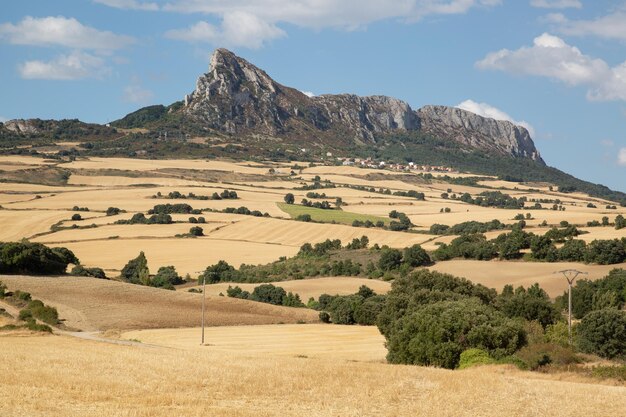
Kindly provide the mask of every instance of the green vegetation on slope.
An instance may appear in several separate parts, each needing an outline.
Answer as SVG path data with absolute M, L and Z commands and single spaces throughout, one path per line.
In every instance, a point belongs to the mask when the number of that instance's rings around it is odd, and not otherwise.
M 390 223 L 388 218 L 369 215 L 347 212 L 342 210 L 332 209 L 332 210 L 282 203 L 277 203 L 279 208 L 293 218 L 297 218 L 303 215 L 309 215 L 312 221 L 327 223 L 338 223 L 352 225 L 355 220 L 362 222 L 369 221 L 375 224 L 377 221 L 382 221 L 386 224 Z

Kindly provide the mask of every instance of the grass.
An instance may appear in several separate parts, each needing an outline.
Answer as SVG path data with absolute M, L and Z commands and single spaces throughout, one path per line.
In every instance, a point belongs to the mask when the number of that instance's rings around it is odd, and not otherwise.
M 19 288 L 32 294 L 33 298 L 41 300 L 46 304 L 57 308 L 59 316 L 63 318 L 66 326 L 87 331 L 117 329 L 123 330 L 128 329 L 174 327 L 191 327 L 199 325 L 201 317 L 201 295 L 184 291 L 176 292 L 113 281 L 70 276 L 53 278 L 45 277 L 5 276 L 2 281 L 12 290 Z M 206 321 L 208 326 L 216 326 L 249 324 L 294 323 L 301 319 L 307 322 L 318 322 L 317 313 L 306 309 L 297 309 L 223 297 L 207 296 L 207 304 Z
M 589 384 L 581 375 L 562 376 L 565 380 L 553 380 L 554 376 L 532 374 L 501 367 L 480 367 L 456 371 L 334 359 L 331 354 L 321 357 L 308 357 L 305 351 L 281 356 L 250 352 L 225 352 L 210 345 L 188 349 L 115 345 L 59 336 L 40 336 L 22 337 L 0 336 L 0 350 L 10 360 L 0 361 L 0 372 L 3 376 L 0 386 L 0 416 L 26 415 L 36 417 L 53 415 L 72 416 L 91 415 L 157 417 L 176 415 L 197 416 L 350 416 L 513 416 L 562 415 L 573 416 L 622 415 L 626 405 L 626 387 Z M 314 340 L 321 346 L 324 340 Z
M 306 214 L 310 215 L 313 221 L 327 223 L 338 223 L 350 225 L 356 220 L 364 222 L 368 220 L 374 223 L 382 221 L 388 224 L 390 219 L 382 217 L 356 213 L 348 212 L 342 210 L 332 209 L 322 209 L 293 204 L 277 203 L 278 207 L 286 213 L 292 218 L 296 218 L 301 215 Z

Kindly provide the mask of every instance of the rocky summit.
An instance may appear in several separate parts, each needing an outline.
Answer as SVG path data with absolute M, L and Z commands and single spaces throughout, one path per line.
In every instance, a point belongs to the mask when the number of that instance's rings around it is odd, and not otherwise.
M 264 71 L 225 49 L 217 49 L 211 57 L 209 71 L 198 78 L 195 90 L 184 98 L 184 105 L 181 111 L 190 119 L 207 129 L 234 135 L 264 135 L 284 138 L 303 139 L 314 142 L 356 145 L 375 142 L 384 135 L 396 132 L 419 132 L 456 142 L 463 146 L 492 153 L 543 162 L 527 130 L 510 122 L 485 118 L 457 108 L 442 106 L 427 106 L 415 111 L 405 101 L 385 96 L 372 96 L 362 97 L 350 94 L 308 96 L 296 89 L 284 86 L 276 82 Z

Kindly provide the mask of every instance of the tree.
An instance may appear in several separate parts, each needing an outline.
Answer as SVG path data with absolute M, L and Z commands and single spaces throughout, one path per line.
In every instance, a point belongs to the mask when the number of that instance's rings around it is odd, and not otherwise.
M 413 246 L 405 248 L 403 256 L 403 262 L 413 267 L 417 267 L 427 265 L 431 263 L 430 257 L 426 251 L 418 244 L 413 245 Z
M 583 352 L 596 354 L 602 357 L 611 359 L 616 358 L 623 358 L 626 354 L 626 313 L 615 309 L 605 309 L 591 312 L 585 316 L 577 327 L 578 341 L 578 346 Z
M 189 234 L 193 236 L 204 236 L 202 227 L 196 226 L 192 227 L 191 227 L 189 231 Z
M 285 195 L 284 198 L 285 203 L 290 204 L 294 204 L 295 200 L 295 198 L 293 194 L 291 193 L 289 193 Z
M 80 214 L 76 213 L 72 215 L 71 220 L 74 221 L 78 221 L 82 220 L 82 218 Z
M 255 287 L 250 297 L 251 300 L 277 305 L 283 305 L 283 298 L 287 296 L 286 291 L 282 287 L 278 287 L 271 284 L 264 284 L 259 286 Z
M 616 216 L 615 221 L 615 229 L 617 229 L 618 230 L 626 227 L 626 220 L 623 215 L 619 214 L 621 215 Z
M 378 263 L 379 268 L 384 271 L 390 271 L 398 268 L 402 261 L 402 253 L 397 249 L 386 248 L 382 251 L 381 256 Z
M 207 267 L 202 275 L 198 279 L 198 283 L 201 284 L 206 280 L 206 284 L 212 284 L 217 282 L 230 280 L 235 281 L 237 271 L 236 271 L 234 267 L 230 265 L 224 260 L 220 260 L 218 263 Z
M 559 313 L 550 300 L 546 292 L 540 288 L 538 284 L 534 284 L 526 290 L 524 287 L 518 287 L 514 293 L 509 289 L 501 294 L 496 300 L 496 304 L 497 308 L 510 318 L 519 317 L 529 321 L 536 321 L 540 323 L 544 329 L 549 325 L 556 323 L 559 317 Z
M 152 280 L 150 284 L 155 287 L 159 287 L 167 289 L 174 289 L 174 285 L 182 284 L 184 282 L 177 272 L 174 266 L 164 266 L 160 267 L 157 273 Z
M 147 264 L 147 260 L 143 251 L 141 251 L 139 255 L 135 258 L 129 261 L 123 268 L 120 276 L 123 281 L 135 284 L 148 285 L 150 284 L 150 280 L 149 271 Z
M 106 212 L 107 217 L 108 216 L 111 216 L 119 214 L 121 210 L 119 208 L 115 207 L 109 207 Z
M 442 367 L 452 369 L 458 366 L 461 353 L 470 348 L 483 349 L 496 359 L 510 355 L 526 343 L 526 335 L 520 323 L 506 317 L 492 307 L 484 305 L 474 298 L 456 301 L 446 301 L 425 305 L 404 316 L 396 322 L 391 333 L 387 338 L 388 355 L 387 360 L 391 363 L 413 364 Z

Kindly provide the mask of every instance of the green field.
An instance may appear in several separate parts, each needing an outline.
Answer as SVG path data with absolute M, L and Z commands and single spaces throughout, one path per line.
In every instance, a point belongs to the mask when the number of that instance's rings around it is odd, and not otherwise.
M 277 203 L 279 208 L 291 216 L 291 218 L 295 218 L 303 214 L 309 214 L 313 221 L 327 223 L 337 223 L 351 225 L 354 220 L 365 221 L 369 220 L 374 223 L 378 221 L 384 221 L 386 225 L 389 223 L 390 219 L 382 217 L 348 212 L 342 210 L 332 209 L 322 209 L 293 204 Z

